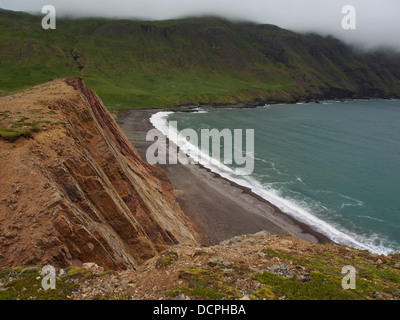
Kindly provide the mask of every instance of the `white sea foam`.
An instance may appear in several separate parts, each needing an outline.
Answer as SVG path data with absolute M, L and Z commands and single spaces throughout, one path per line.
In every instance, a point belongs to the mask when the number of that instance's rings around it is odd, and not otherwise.
M 351 232 L 338 225 L 324 221 L 312 214 L 310 209 L 306 205 L 295 200 L 282 197 L 279 191 L 262 184 L 250 176 L 239 176 L 235 174 L 233 170 L 220 162 L 210 157 L 185 139 L 178 141 L 173 141 L 178 135 L 174 133 L 169 138 L 169 127 L 167 117 L 174 112 L 162 111 L 152 115 L 150 122 L 159 130 L 181 148 L 182 151 L 190 155 L 195 161 L 200 163 L 210 170 L 219 174 L 223 177 L 251 190 L 255 193 L 276 206 L 284 212 L 291 215 L 296 219 L 310 226 L 315 230 L 327 236 L 334 242 L 369 251 L 376 254 L 382 254 L 386 255 L 394 252 L 393 245 L 389 240 L 384 239 L 379 235 L 375 234 L 371 235 L 362 235 Z M 363 205 L 359 203 L 355 205 Z M 357 201 L 356 199 L 351 199 Z
M 363 218 L 371 220 L 382 223 L 389 224 L 389 222 L 384 220 L 373 217 L 361 215 L 359 215 L 356 217 Z
M 208 113 L 208 111 L 203 108 L 199 107 L 197 108 L 196 109 L 195 107 L 194 112 L 199 113 Z

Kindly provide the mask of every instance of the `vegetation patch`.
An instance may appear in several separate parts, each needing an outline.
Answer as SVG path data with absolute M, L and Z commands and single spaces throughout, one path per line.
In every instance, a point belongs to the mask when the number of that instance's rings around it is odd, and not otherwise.
M 85 277 L 86 278 L 92 276 L 93 274 L 90 270 L 83 268 L 74 266 L 72 267 L 67 268 L 67 274 L 62 277 L 65 278 L 69 278 L 79 276 Z
M 289 260 L 293 258 L 293 256 L 288 254 L 277 251 L 275 251 L 269 248 L 266 249 L 262 251 L 262 252 L 267 255 L 271 258 L 277 257 L 281 259 Z
M 65 123 L 61 121 L 52 122 L 51 120 L 45 119 L 41 116 L 35 119 L 31 119 L 25 116 L 20 116 L 21 112 L 12 113 L 8 110 L 0 112 L 0 117 L 2 121 L 0 123 L 0 138 L 10 142 L 13 142 L 22 137 L 27 138 L 32 138 L 32 133 L 47 129 L 49 125 L 54 126 L 61 125 L 65 125 Z M 39 109 L 35 109 L 33 113 L 38 114 Z
M 297 277 L 287 278 L 268 272 L 253 275 L 263 284 L 267 286 L 278 297 L 284 296 L 288 299 L 294 299 L 298 300 L 309 299 L 323 300 L 376 299 L 390 299 L 399 297 L 400 293 L 400 281 L 399 258 L 395 255 L 383 258 L 352 249 L 347 250 L 331 248 L 327 246 L 326 250 L 321 251 L 301 252 L 295 250 L 289 254 L 269 249 L 262 250 L 264 253 L 273 258 L 276 257 L 285 262 L 305 268 L 311 272 L 311 281 L 302 281 Z M 345 290 L 342 287 L 342 281 L 345 274 L 342 274 L 343 267 L 348 265 L 353 266 L 356 270 L 356 288 Z
M 156 268 L 163 268 L 167 267 L 172 264 L 173 261 L 177 261 L 178 259 L 178 255 L 175 251 L 169 250 L 162 253 L 160 258 L 156 261 Z
M 180 287 L 179 287 L 175 289 L 166 291 L 165 294 L 168 297 L 175 297 L 184 294 L 188 296 L 212 300 L 220 300 L 226 297 L 225 296 L 224 294 L 219 292 L 212 288 L 208 288 L 203 285 L 205 284 L 199 283 L 197 285 L 190 288 Z
M 44 290 L 42 287 L 42 281 L 43 277 L 40 273 L 41 267 L 33 266 L 24 266 L 26 267 L 10 268 L 4 268 L 0 270 L 0 300 L 66 300 L 70 299 L 71 293 L 77 289 L 76 284 L 72 281 L 65 281 L 68 279 L 57 279 L 55 289 Z
M 235 281 L 234 272 L 232 272 L 232 277 L 224 271 L 218 268 L 214 268 L 209 270 L 199 269 L 181 269 L 179 277 L 180 278 L 188 282 L 188 287 L 179 287 L 165 292 L 165 295 L 169 297 L 174 297 L 180 294 L 183 294 L 197 298 L 217 300 L 222 300 L 220 299 L 228 300 L 239 299 L 244 295 L 235 286 Z
M 253 300 L 273 300 L 277 298 L 273 291 L 267 287 L 266 287 L 259 289 L 254 292 L 250 295 L 250 298 Z
M 20 138 L 21 137 L 27 138 L 31 138 L 32 136 L 31 131 L 33 130 L 27 129 L 15 129 L 5 128 L 0 126 L 0 137 L 7 141 L 12 142 L 13 142 Z
M 304 283 L 295 278 L 291 278 L 281 277 L 270 273 L 266 273 L 255 275 L 256 278 L 260 280 L 263 284 L 267 285 L 274 294 L 279 297 L 285 296 L 289 299 L 300 300 L 345 300 L 357 298 L 357 294 L 352 291 L 344 290 L 341 286 L 342 277 L 333 277 L 322 274 L 318 272 L 313 272 L 311 281 Z

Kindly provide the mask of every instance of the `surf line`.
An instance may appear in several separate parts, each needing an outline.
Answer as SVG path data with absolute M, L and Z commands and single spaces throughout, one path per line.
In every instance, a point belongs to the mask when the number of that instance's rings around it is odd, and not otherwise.
M 214 164 L 222 163 L 225 165 L 230 165 L 234 163 L 240 167 L 231 170 L 237 175 L 251 175 L 254 170 L 254 129 L 246 129 L 245 134 L 245 155 L 243 155 L 243 129 L 237 129 L 232 130 L 228 129 L 219 130 L 217 129 L 201 129 L 200 140 L 198 134 L 195 130 L 188 128 L 179 131 L 177 127 L 177 121 L 168 121 L 168 128 L 163 128 L 164 130 L 153 129 L 149 130 L 146 136 L 146 141 L 151 141 L 154 143 L 149 146 L 146 152 L 146 160 L 151 164 L 167 164 L 167 150 L 168 148 L 168 164 L 175 164 L 179 163 L 185 165 L 199 162 L 203 164 Z M 171 141 L 176 142 L 176 144 L 169 143 L 167 148 L 167 137 Z M 221 158 L 221 144 L 223 147 L 223 161 Z M 199 148 L 199 141 L 201 145 Z

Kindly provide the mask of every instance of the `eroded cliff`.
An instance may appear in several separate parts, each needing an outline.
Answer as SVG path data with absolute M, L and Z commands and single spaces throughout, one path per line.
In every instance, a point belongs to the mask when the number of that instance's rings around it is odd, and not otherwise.
M 131 145 L 97 95 L 86 86 L 81 78 L 55 80 L 0 99 L 0 229 L 0 266 L 39 264 L 50 264 L 59 267 L 92 262 L 109 269 L 135 268 L 169 246 L 179 243 L 196 244 L 196 234 L 174 197 L 172 188 L 163 170 L 145 163 Z

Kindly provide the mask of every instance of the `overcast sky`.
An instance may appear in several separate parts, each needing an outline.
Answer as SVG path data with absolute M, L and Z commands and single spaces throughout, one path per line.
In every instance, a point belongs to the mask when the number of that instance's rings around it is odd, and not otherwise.
M 303 32 L 313 31 L 323 34 L 331 34 L 347 42 L 367 47 L 380 46 L 391 46 L 400 51 L 400 0 L 67 0 L 0 0 L 0 7 L 7 9 L 32 12 L 39 12 L 44 5 L 52 5 L 56 8 L 58 16 L 72 15 L 81 17 L 94 16 L 154 19 L 167 19 L 206 14 L 222 16 L 233 19 L 243 19 L 257 22 L 274 24 L 287 29 Z M 341 22 L 344 16 L 341 12 L 344 5 L 353 5 L 356 10 L 356 30 L 343 30 Z

